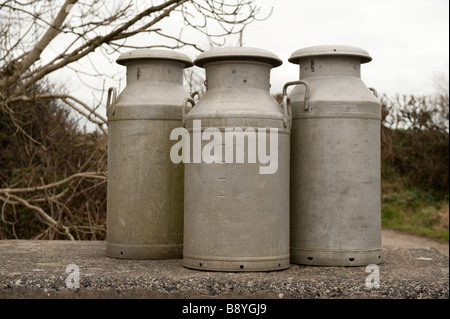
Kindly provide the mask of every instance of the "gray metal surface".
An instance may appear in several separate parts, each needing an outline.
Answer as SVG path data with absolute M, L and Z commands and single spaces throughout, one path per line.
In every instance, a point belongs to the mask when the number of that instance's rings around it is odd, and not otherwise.
M 177 61 L 183 63 L 184 67 L 189 67 L 193 66 L 191 59 L 184 54 L 178 52 L 158 49 L 141 49 L 137 50 L 134 50 L 121 54 L 116 61 L 119 64 L 126 66 L 128 61 L 137 60 L 164 60 Z
M 290 195 L 291 227 L 291 263 L 314 265 L 352 266 L 382 263 L 381 242 L 380 141 L 381 109 L 380 103 L 362 81 L 360 75 L 360 65 L 371 60 L 367 52 L 358 48 L 343 46 L 322 46 L 302 49 L 294 52 L 289 60 L 300 65 L 300 79 L 304 84 L 295 86 L 289 96 L 292 116 Z M 309 94 L 305 100 L 305 91 Z
M 194 120 L 201 120 L 202 130 L 209 127 L 220 128 L 223 141 L 225 128 L 278 129 L 278 170 L 273 174 L 260 174 L 260 162 L 249 163 L 246 150 L 244 163 L 185 163 L 184 239 L 183 266 L 190 268 L 217 271 L 265 271 L 289 268 L 289 131 L 284 124 L 285 117 L 283 111 L 270 94 L 270 69 L 282 63 L 277 56 L 264 50 L 249 48 L 226 48 L 203 53 L 195 60 L 195 64 L 202 66 L 206 69 L 207 92 L 185 117 L 185 127 L 192 133 Z M 234 141 L 234 149 L 236 154 L 236 141 Z M 203 146 L 209 141 L 201 141 Z
M 341 56 L 360 57 L 360 62 L 365 63 L 369 62 L 373 59 L 367 51 L 357 47 L 345 45 L 319 45 L 300 49 L 293 52 L 288 60 L 292 63 L 299 64 L 299 60 L 303 59 L 310 57 L 326 56 L 330 57 L 337 56 Z
M 113 95 L 108 107 L 108 170 L 107 201 L 107 236 L 106 255 L 111 257 L 133 259 L 161 259 L 182 257 L 183 228 L 183 188 L 184 171 L 183 164 L 174 164 L 170 159 L 170 150 L 173 143 L 170 139 L 170 133 L 174 128 L 182 126 L 181 111 L 184 99 L 189 96 L 183 87 L 183 69 L 192 65 L 188 57 L 178 53 L 160 50 L 135 50 L 120 56 L 117 62 L 127 67 L 127 86 L 114 102 Z
M 269 64 L 273 67 L 277 67 L 282 65 L 282 60 L 275 54 L 269 51 L 262 49 L 258 48 L 246 47 L 223 47 L 201 53 L 195 60 L 195 65 L 199 67 L 204 67 L 206 63 L 210 62 L 219 61 L 231 61 L 235 60 L 244 61 L 251 61 L 255 62 L 257 61 Z

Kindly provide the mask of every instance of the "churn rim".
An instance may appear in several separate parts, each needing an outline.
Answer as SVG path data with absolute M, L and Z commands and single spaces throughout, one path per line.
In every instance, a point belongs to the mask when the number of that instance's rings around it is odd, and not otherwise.
M 230 60 L 243 61 L 257 61 L 267 63 L 275 67 L 282 65 L 282 60 L 275 54 L 269 51 L 263 49 L 250 47 L 226 47 L 222 48 L 216 48 L 202 53 L 194 60 L 194 64 L 199 67 L 202 67 L 206 64 L 210 62 Z
M 185 54 L 173 51 L 160 49 L 137 49 L 121 54 L 116 61 L 117 64 L 125 65 L 125 62 L 131 60 L 145 59 L 158 60 L 163 60 L 176 61 L 183 62 L 185 68 L 191 67 L 194 65 L 191 59 Z
M 316 56 L 328 56 L 332 55 L 339 56 L 357 56 L 361 57 L 361 63 L 365 63 L 369 62 L 373 59 L 368 52 L 360 48 L 352 46 L 344 45 L 321 45 L 319 46 L 313 46 L 300 49 L 293 52 L 288 60 L 290 62 L 295 64 L 299 64 L 301 58 Z

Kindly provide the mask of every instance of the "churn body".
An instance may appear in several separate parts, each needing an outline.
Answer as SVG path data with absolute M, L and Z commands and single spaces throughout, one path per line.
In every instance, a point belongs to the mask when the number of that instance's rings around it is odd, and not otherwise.
M 349 46 L 318 46 L 297 50 L 291 56 L 289 61 L 300 65 L 300 81 L 290 94 L 292 116 L 290 206 L 291 214 L 291 263 L 317 265 L 352 266 L 382 263 L 381 238 L 380 133 L 381 121 L 381 105 L 374 95 L 375 91 L 366 87 L 360 76 L 360 66 L 373 58 L 364 50 Z
M 181 110 L 184 100 L 188 95 L 183 86 L 183 69 L 193 65 L 191 60 L 183 54 L 162 50 L 144 50 L 132 51 L 121 55 L 116 62 L 127 67 L 127 85 L 121 94 L 107 106 L 108 122 L 108 171 L 107 194 L 107 236 L 106 255 L 111 257 L 135 259 L 153 259 L 182 258 L 183 228 L 183 189 L 184 169 L 182 163 L 174 164 L 170 159 L 171 140 L 170 135 L 173 129 L 182 126 Z
M 261 49 L 240 47 L 216 49 L 200 54 L 194 62 L 198 66 L 205 68 L 207 91 L 185 117 L 185 127 L 192 136 L 197 131 L 204 133 L 213 128 L 220 130 L 221 148 L 224 152 L 219 156 L 214 153 L 215 161 L 206 164 L 203 157 L 201 163 L 194 163 L 195 149 L 195 136 L 190 139 L 191 151 L 191 162 L 185 164 L 185 216 L 183 264 L 189 268 L 218 271 L 259 271 L 285 269 L 289 266 L 289 146 L 290 131 L 286 126 L 286 116 L 269 92 L 270 88 L 270 69 L 282 64 L 281 60 L 272 53 Z M 257 156 L 255 163 L 252 159 L 262 147 L 269 155 L 269 143 L 277 148 L 270 150 L 278 156 L 263 164 Z M 202 141 L 201 148 L 205 154 L 204 147 L 212 140 L 209 134 Z M 226 150 L 232 148 L 233 160 L 226 159 Z M 262 166 L 273 171 L 261 173 Z M 231 130 L 237 135 L 229 139 Z M 238 143 L 238 138 L 242 138 L 243 143 Z M 245 154 L 238 154 L 242 148 Z M 276 169 L 268 167 L 277 164 Z M 267 143 L 259 146 L 259 141 Z

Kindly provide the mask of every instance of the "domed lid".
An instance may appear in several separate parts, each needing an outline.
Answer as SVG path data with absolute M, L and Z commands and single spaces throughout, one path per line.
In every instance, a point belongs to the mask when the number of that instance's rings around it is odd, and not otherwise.
M 131 51 L 121 54 L 116 61 L 117 64 L 125 65 L 125 62 L 131 60 L 145 59 L 162 60 L 168 60 L 183 62 L 185 67 L 192 67 L 193 65 L 192 61 L 189 57 L 184 54 L 172 51 L 167 50 L 153 49 L 139 49 Z
M 372 58 L 367 51 L 357 47 L 342 45 L 323 45 L 319 46 L 314 46 L 301 49 L 294 51 L 288 61 L 292 63 L 299 64 L 299 61 L 301 58 L 317 56 L 359 56 L 361 59 L 361 63 L 365 63 L 370 62 Z
M 218 48 L 202 53 L 194 60 L 194 64 L 199 67 L 203 67 L 207 63 L 217 61 L 233 60 L 246 61 L 257 61 L 267 63 L 274 67 L 278 67 L 282 64 L 282 60 L 278 56 L 271 52 L 263 49 L 246 47 L 227 47 L 225 48 Z

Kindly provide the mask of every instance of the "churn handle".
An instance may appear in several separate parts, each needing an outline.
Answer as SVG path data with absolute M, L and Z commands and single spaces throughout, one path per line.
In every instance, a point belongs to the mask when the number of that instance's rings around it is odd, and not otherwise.
M 107 98 L 106 103 L 107 116 L 108 116 L 109 110 L 111 105 L 112 105 L 111 115 L 114 115 L 115 113 L 115 108 L 116 102 L 117 92 L 116 88 L 112 87 L 111 86 L 108 90 Z M 113 99 L 111 104 L 111 94 L 112 92 L 112 99 Z
M 200 92 L 199 91 L 195 91 L 191 94 L 191 98 L 194 99 L 196 95 L 197 96 L 200 98 Z
M 289 128 L 290 130 L 292 123 L 292 115 L 290 99 L 287 95 L 283 95 L 282 100 L 282 105 L 284 113 L 284 124 L 285 128 Z
M 378 97 L 378 93 L 376 89 L 372 87 L 369 87 L 369 89 L 373 94 L 375 97 Z
M 183 126 L 185 125 L 186 109 L 188 103 L 190 103 L 192 106 L 193 107 L 195 106 L 195 102 L 193 98 L 191 97 L 189 98 L 185 98 L 183 103 L 182 112 L 182 118 Z M 195 91 L 194 93 L 191 95 L 194 95 Z
M 291 107 L 290 100 L 287 95 L 287 88 L 292 85 L 304 85 L 306 89 L 305 94 L 304 103 L 304 107 L 305 111 L 310 110 L 309 99 L 309 85 L 306 81 L 300 80 L 296 81 L 287 82 L 283 87 L 282 96 L 282 103 L 285 116 L 285 126 L 287 127 L 289 122 L 289 127 L 291 126 L 292 122 L 292 112 Z

